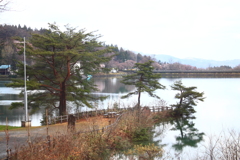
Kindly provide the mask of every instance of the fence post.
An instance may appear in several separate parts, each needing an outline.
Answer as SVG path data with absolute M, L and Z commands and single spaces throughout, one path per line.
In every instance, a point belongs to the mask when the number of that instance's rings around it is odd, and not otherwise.
M 52 120 L 50 116 L 48 116 L 49 125 L 50 124 L 52 124 Z
M 72 130 L 70 131 L 75 131 L 75 124 L 76 120 L 74 115 L 69 115 L 68 122 L 68 129 Z M 68 116 L 68 115 L 67 114 L 67 116 Z
M 60 116 L 61 120 L 60 118 L 62 124 L 62 116 Z

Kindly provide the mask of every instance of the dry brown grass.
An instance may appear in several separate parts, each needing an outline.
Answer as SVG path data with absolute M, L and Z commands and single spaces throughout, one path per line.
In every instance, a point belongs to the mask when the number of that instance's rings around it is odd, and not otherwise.
M 77 121 L 76 126 L 76 130 L 74 131 L 67 129 L 67 123 L 52 125 L 48 126 L 48 133 L 45 129 L 43 136 L 33 139 L 30 143 L 26 143 L 20 147 L 16 148 L 15 152 L 13 152 L 10 159 L 29 160 L 38 160 L 42 159 L 49 160 L 57 160 L 61 159 L 72 160 L 102 160 L 107 159 L 113 154 L 117 151 L 122 150 L 129 148 L 136 132 L 140 132 L 141 129 L 151 127 L 153 123 L 152 115 L 145 116 L 141 115 L 140 122 L 136 111 L 126 111 L 121 117 L 120 121 L 118 123 L 114 123 L 115 119 L 109 118 L 103 118 L 102 116 L 83 119 Z M 109 121 L 111 121 L 111 127 L 105 128 L 103 133 L 102 127 L 109 125 Z M 33 135 L 31 132 L 30 134 L 32 137 Z
M 97 117 L 94 117 L 82 119 L 76 122 L 76 127 L 75 131 L 69 130 L 67 128 L 67 123 L 58 124 L 35 128 L 35 130 L 38 129 L 37 134 L 43 135 L 36 137 L 34 134 L 34 128 L 31 128 L 29 131 L 31 137 L 31 141 L 26 141 L 20 145 L 15 145 L 15 151 L 11 153 L 11 159 L 30 160 L 46 159 L 44 160 L 61 159 L 81 159 L 85 160 L 92 159 L 104 159 L 108 155 L 110 155 L 110 150 L 114 150 L 120 142 L 118 138 L 114 137 L 116 135 L 110 134 L 116 129 L 114 126 L 107 129 L 103 132 L 102 128 L 110 124 L 113 124 L 116 119 L 114 118 L 104 118 L 101 116 Z M 25 132 L 25 138 L 27 135 L 26 130 Z M 92 131 L 97 130 L 99 131 Z
M 109 121 L 114 122 L 115 120 L 116 119 L 103 118 L 103 116 L 96 116 L 98 117 L 93 117 L 83 118 L 76 121 L 76 123 L 75 127 L 76 131 L 86 131 L 91 130 L 93 126 L 98 126 L 98 128 L 101 128 L 105 126 L 109 125 Z M 51 133 L 53 134 L 57 132 L 66 133 L 67 131 L 67 122 L 64 123 L 51 125 L 47 126 L 49 127 L 49 131 L 50 135 Z

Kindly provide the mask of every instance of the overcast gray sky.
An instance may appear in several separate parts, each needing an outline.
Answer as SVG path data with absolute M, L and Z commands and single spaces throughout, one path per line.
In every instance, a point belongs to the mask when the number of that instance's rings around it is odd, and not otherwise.
M 67 24 L 80 29 L 85 28 L 89 31 L 98 30 L 99 34 L 104 36 L 100 39 L 108 44 L 116 44 L 120 47 L 137 52 L 152 54 L 165 54 L 181 58 L 191 57 L 198 58 L 218 60 L 225 60 L 240 59 L 240 0 L 66 0 L 12 0 L 10 6 L 14 11 L 0 13 L 0 24 L 26 25 L 35 28 L 47 28 L 49 23 L 55 22 L 60 26 Z

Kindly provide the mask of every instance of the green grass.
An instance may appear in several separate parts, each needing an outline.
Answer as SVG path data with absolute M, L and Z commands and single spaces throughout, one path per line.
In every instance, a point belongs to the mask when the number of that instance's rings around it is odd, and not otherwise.
M 7 129 L 6 125 L 0 125 L 0 131 L 3 131 Z M 19 128 L 20 128 L 22 127 L 18 127 L 8 126 L 8 130 Z

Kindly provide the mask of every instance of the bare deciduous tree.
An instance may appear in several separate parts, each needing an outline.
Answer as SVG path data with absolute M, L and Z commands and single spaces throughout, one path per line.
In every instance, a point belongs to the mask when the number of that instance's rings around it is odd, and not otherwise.
M 0 0 L 0 12 L 8 11 L 10 9 L 7 7 L 10 2 L 11 1 L 5 0 Z

